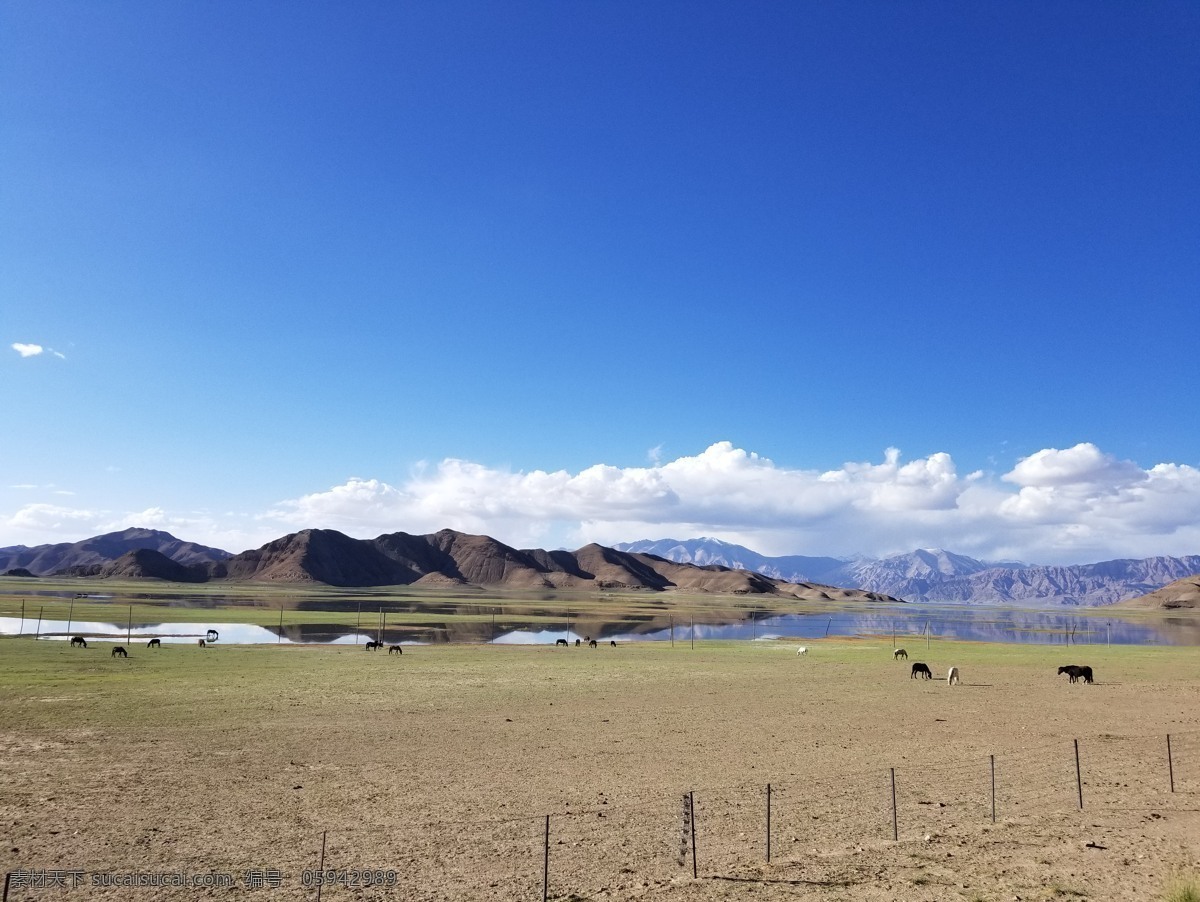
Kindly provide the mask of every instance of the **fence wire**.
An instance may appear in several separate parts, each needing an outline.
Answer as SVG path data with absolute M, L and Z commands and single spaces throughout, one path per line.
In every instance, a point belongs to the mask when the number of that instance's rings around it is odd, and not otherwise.
M 105 855 L 73 863 L 70 871 L 36 875 L 18 871 L 8 893 L 11 901 L 67 898 L 140 899 L 228 897 L 231 888 L 254 889 L 259 899 L 375 900 L 401 897 L 416 902 L 539 899 L 543 891 L 553 899 L 634 893 L 696 873 L 701 877 L 733 875 L 766 860 L 795 860 L 893 840 L 912 841 L 985 823 L 1052 821 L 1078 809 L 1091 810 L 1195 809 L 1200 793 L 1200 732 L 1187 732 L 1168 735 L 1085 737 L 1069 740 L 924 764 L 903 763 L 850 773 L 797 777 L 770 783 L 761 782 L 679 789 L 612 805 L 602 798 L 576 810 L 502 817 L 489 817 L 484 799 L 478 819 L 422 822 L 365 808 L 357 827 L 328 834 L 309 822 L 271 823 L 248 848 L 209 855 L 177 847 L 169 836 L 155 834 L 105 842 Z M 130 861 L 154 861 L 153 872 L 193 880 L 189 886 L 120 884 L 120 877 L 131 875 Z M 116 875 L 116 881 L 98 886 L 96 875 Z M 8 799 L 0 814 L 15 810 Z

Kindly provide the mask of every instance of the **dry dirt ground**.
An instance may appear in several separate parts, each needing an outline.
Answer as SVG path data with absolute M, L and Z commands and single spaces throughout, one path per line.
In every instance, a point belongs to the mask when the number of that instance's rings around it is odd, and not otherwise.
M 399 656 L 351 647 L 138 647 L 127 660 L 112 659 L 107 644 L 74 650 L 59 642 L 0 639 L 0 869 L 11 874 L 9 899 L 317 899 L 311 876 L 322 863 L 344 881 L 320 888 L 322 900 L 538 900 L 548 871 L 550 898 L 581 900 L 1163 900 L 1169 881 L 1200 869 L 1200 649 L 1058 648 L 939 643 L 913 649 L 909 663 L 892 661 L 890 642 L 812 641 L 803 657 L 787 642 L 583 648 L 471 646 L 409 647 Z M 231 875 L 229 887 L 102 887 L 105 874 Z M 952 662 L 963 668 L 964 685 L 909 679 L 909 664 L 925 660 L 940 679 Z M 1067 662 L 1093 665 L 1097 683 L 1072 685 L 1054 670 Z M 683 795 L 692 791 L 697 877 L 683 820 Z M 771 784 L 771 861 L 766 861 L 767 783 Z M 1076 783 L 1075 738 L 1079 741 L 1081 785 Z M 994 761 L 996 821 L 991 821 Z

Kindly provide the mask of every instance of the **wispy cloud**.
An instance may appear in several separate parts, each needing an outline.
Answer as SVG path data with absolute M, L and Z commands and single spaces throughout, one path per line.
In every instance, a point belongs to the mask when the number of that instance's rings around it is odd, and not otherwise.
M 34 357 L 47 353 L 60 359 L 66 359 L 65 355 L 51 348 L 48 348 L 38 344 L 15 342 L 11 344 L 11 348 L 24 358 Z
M 454 458 L 416 467 L 398 484 L 362 477 L 279 504 L 260 514 L 175 514 L 162 506 L 124 514 L 33 503 L 0 520 L 0 544 L 72 540 L 129 526 L 151 526 L 185 538 L 239 552 L 304 527 L 334 528 L 360 538 L 398 531 L 423 534 L 445 527 L 490 535 L 518 547 L 576 547 L 592 540 L 607 544 L 644 538 L 715 536 L 769 554 L 887 555 L 924 547 L 942 547 L 984 559 L 1019 559 L 1037 563 L 1084 563 L 1116 558 L 1200 553 L 1200 469 L 1166 462 L 1146 468 L 1117 458 L 1088 443 L 1030 454 L 1005 473 L 959 473 L 951 455 L 941 452 L 907 462 L 894 447 L 872 462 L 848 462 L 833 470 L 789 468 L 727 442 L 717 442 L 700 453 L 642 467 L 591 466 L 577 472 L 512 471 Z

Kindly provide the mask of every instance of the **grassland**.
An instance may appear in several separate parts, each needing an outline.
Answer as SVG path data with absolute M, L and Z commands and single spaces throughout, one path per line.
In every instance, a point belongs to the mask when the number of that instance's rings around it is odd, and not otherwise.
M 909 679 L 907 664 L 891 660 L 891 641 L 817 640 L 803 658 L 785 642 L 632 644 L 594 649 L 452 645 L 409 647 L 401 657 L 344 646 L 134 647 L 128 660 L 112 659 L 104 642 L 87 649 L 25 639 L 0 639 L 0 824 L 7 825 L 2 868 L 78 868 L 89 874 L 154 869 L 186 872 L 280 870 L 282 886 L 251 891 L 254 898 L 316 898 L 300 876 L 319 864 L 323 834 L 328 867 L 395 869 L 394 888 L 324 887 L 322 899 L 540 899 L 545 815 L 551 815 L 551 897 L 562 899 L 960 899 L 1149 899 L 1200 861 L 1200 650 L 1098 646 L 1072 649 L 933 641 L 909 650 L 942 677 L 950 663 L 964 671 L 963 687 Z M 242 889 L 13 890 L 10 899 L 234 897 Z M 699 880 L 677 862 L 681 794 L 696 792 Z M 1071 685 L 1054 671 L 1064 662 L 1093 665 L 1096 685 Z M 772 862 L 765 864 L 765 784 L 773 784 Z M 1072 739 L 1080 739 L 1085 807 L 1077 807 Z M 995 826 L 990 819 L 989 755 L 995 755 L 999 811 Z M 1169 793 L 1164 737 L 1172 733 L 1176 792 Z M 890 769 L 896 769 L 898 842 L 892 840 Z

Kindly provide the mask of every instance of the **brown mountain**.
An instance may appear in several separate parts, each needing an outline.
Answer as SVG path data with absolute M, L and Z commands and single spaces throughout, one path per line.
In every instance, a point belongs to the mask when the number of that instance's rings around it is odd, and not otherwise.
M 774 580 L 750 571 L 676 563 L 648 554 L 633 554 L 594 544 L 573 551 L 518 550 L 487 536 L 470 535 L 447 529 L 429 535 L 385 534 L 371 540 L 356 540 L 334 530 L 305 530 L 207 567 L 212 579 L 323 583 L 336 586 L 419 585 L 466 585 L 518 589 L 596 588 L 682 591 L 724 594 L 785 594 L 808 598 L 837 598 L 882 601 L 896 600 L 877 593 Z
M 174 582 L 206 582 L 209 578 L 207 566 L 202 563 L 184 565 L 153 549 L 142 548 L 127 552 L 114 560 L 99 564 L 77 565 L 60 570 L 56 575 L 79 577 L 130 579 L 151 578 Z
M 229 558 L 229 552 L 181 540 L 163 531 L 140 528 L 131 528 L 125 530 L 93 537 L 73 543 L 48 544 L 34 547 L 16 546 L 0 548 L 0 571 L 19 568 L 38 576 L 46 576 L 76 567 L 107 564 L 128 552 L 141 549 L 152 549 L 183 565 L 204 564 Z
M 1200 610 L 1200 575 L 1192 575 L 1172 582 L 1162 588 L 1148 594 L 1116 603 L 1111 607 L 1124 607 L 1148 609 L 1177 610 Z
M 834 598 L 880 601 L 896 601 L 878 593 L 772 579 L 759 573 L 714 565 L 701 566 L 670 561 L 654 555 L 625 552 L 592 543 L 575 551 L 518 550 L 487 536 L 471 535 L 447 529 L 428 535 L 386 534 L 370 540 L 357 540 L 333 529 L 308 529 L 276 539 L 264 546 L 220 560 L 181 562 L 152 548 L 133 549 L 112 560 L 87 561 L 58 570 L 61 575 L 106 578 L 151 578 L 175 582 L 230 581 L 324 584 L 343 587 L 406 585 L 452 585 L 545 590 L 578 588 L 661 591 L 670 590 L 719 594 L 779 594 L 807 598 Z

